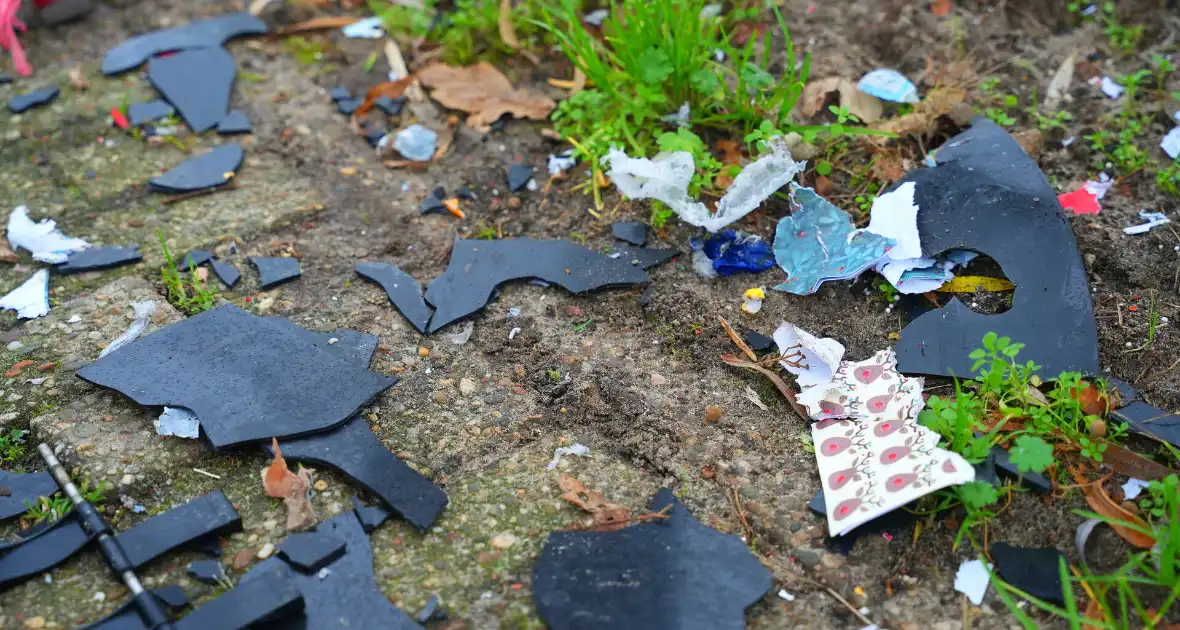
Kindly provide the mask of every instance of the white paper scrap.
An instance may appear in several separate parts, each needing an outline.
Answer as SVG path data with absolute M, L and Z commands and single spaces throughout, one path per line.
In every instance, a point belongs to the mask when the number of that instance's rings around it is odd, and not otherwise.
M 148 300 L 134 303 L 132 305 L 134 320 L 127 330 L 121 335 L 107 345 L 104 349 L 100 351 L 99 359 L 130 343 L 139 337 L 146 328 L 156 310 L 156 302 Z
M 1180 155 L 1180 126 L 1177 126 L 1168 132 L 1161 141 L 1160 146 L 1170 158 L 1175 159 Z
M 0 309 L 8 309 L 17 311 L 18 317 L 22 319 L 32 319 L 45 315 L 49 312 L 48 289 L 49 271 L 44 268 L 35 273 L 17 288 L 0 298 Z
M 51 264 L 65 263 L 69 254 L 88 248 L 90 244 L 84 240 L 66 236 L 56 229 L 56 222 L 51 219 L 45 219 L 35 223 L 28 216 L 28 208 L 23 205 L 16 207 L 9 216 L 7 227 L 7 237 L 13 249 L 22 248 L 32 253 L 34 260 Z
M 550 463 L 546 466 L 548 470 L 554 470 L 558 465 L 564 455 L 573 455 L 583 457 L 590 457 L 590 451 L 589 447 L 576 443 L 569 447 L 559 447 L 555 449 L 554 456 Z
M 915 182 L 907 182 L 894 190 L 874 198 L 870 212 L 870 222 L 865 229 L 869 232 L 883 236 L 893 240 L 895 244 L 886 254 L 890 259 L 897 260 L 915 259 L 923 257 L 917 223 L 917 214 L 919 209 L 914 200 L 916 186 Z
M 382 18 L 378 16 L 366 18 L 345 26 L 341 30 L 345 36 L 351 38 L 377 39 L 383 37 L 385 34 Z
M 1170 219 L 1164 214 L 1159 212 L 1150 212 L 1142 209 L 1138 214 L 1143 219 L 1148 222 L 1142 224 L 1123 228 L 1125 234 L 1132 235 L 1143 234 L 1155 227 L 1170 223 Z
M 979 559 L 965 561 L 961 564 L 955 577 L 954 586 L 955 590 L 966 595 L 973 605 L 981 605 L 990 581 L 988 569 Z
M 785 361 L 780 361 L 781 366 L 795 376 L 800 387 L 805 388 L 830 382 L 843 357 L 845 349 L 838 341 L 828 338 L 819 338 L 791 323 L 783 322 L 774 333 L 773 337 L 780 355 L 799 359 L 791 361 L 806 367 L 797 367 Z
M 193 412 L 183 407 L 164 407 L 164 411 L 154 422 L 157 434 L 164 436 L 173 436 L 183 438 L 195 439 L 199 437 L 199 419 Z
M 1135 478 L 1131 478 L 1121 486 L 1125 500 L 1133 500 L 1137 498 L 1143 490 L 1148 489 L 1150 484 L 1142 480 Z
M 1124 87 L 1120 85 L 1108 76 L 1103 76 L 1100 81 L 1099 84 L 1101 91 L 1107 96 L 1112 99 L 1118 99 L 1124 93 Z

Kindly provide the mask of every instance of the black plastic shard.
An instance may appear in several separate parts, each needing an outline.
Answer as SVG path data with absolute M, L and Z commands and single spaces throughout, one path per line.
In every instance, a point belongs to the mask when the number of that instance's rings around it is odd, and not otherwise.
M 230 182 L 234 174 L 241 167 L 244 156 L 242 148 L 236 143 L 230 143 L 220 146 L 204 154 L 190 158 L 178 166 L 151 180 L 149 185 L 157 192 L 172 194 L 181 194 L 224 185 Z
M 186 271 L 192 268 L 198 267 L 214 259 L 214 255 L 209 252 L 201 250 L 192 250 L 186 254 L 184 258 L 179 263 L 177 268 L 181 271 Z
M 94 623 L 83 627 L 77 630 L 149 630 L 141 617 L 134 598 L 131 598 L 109 615 Z M 188 606 L 188 597 L 180 587 L 175 585 L 171 585 L 150 591 L 161 604 L 175 610 Z
M 60 89 L 56 87 L 48 87 L 11 97 L 8 102 L 8 106 L 11 112 L 15 114 L 22 113 L 32 108 L 45 105 L 53 101 L 60 93 Z
M 641 268 L 621 259 L 613 259 L 571 242 L 559 240 L 540 240 L 522 238 L 489 241 L 457 239 L 446 271 L 429 285 L 425 294 L 426 301 L 436 309 L 430 324 L 431 333 L 484 307 L 491 298 L 496 287 L 509 280 L 537 278 L 559 285 L 576 294 L 606 287 L 647 283 L 647 275 Z
M 228 40 L 239 36 L 266 33 L 268 29 L 265 23 L 251 14 L 242 12 L 190 23 L 179 27 L 151 32 L 130 38 L 108 52 L 102 62 L 102 73 L 109 75 L 125 72 L 141 65 L 154 55 L 165 52 L 197 48 L 216 48 Z
M 220 135 L 231 135 L 252 133 L 252 126 L 245 114 L 239 110 L 234 110 L 229 112 L 217 125 L 217 130 Z
M 384 507 L 379 505 L 375 506 L 366 506 L 354 494 L 351 498 L 353 504 L 355 515 L 363 527 L 366 534 L 372 533 L 392 515 L 391 511 Z
M 69 255 L 66 262 L 55 267 L 54 271 L 63 274 L 69 274 L 106 269 L 118 266 L 140 262 L 142 258 L 137 245 L 130 247 L 92 247 Z
M 274 627 L 297 628 L 306 604 L 297 583 L 292 579 L 289 572 L 275 572 L 260 575 L 258 579 L 248 583 L 244 581 L 237 586 L 188 614 L 173 624 L 175 630 L 208 630 L 213 628 L 231 630 L 260 627 L 264 624 L 279 624 Z
M 777 348 L 777 346 L 772 338 L 752 330 L 745 331 L 745 341 L 756 354 L 761 354 Z
M 4 549 L 0 558 L 0 589 L 5 589 L 10 585 L 29 578 L 49 569 L 64 561 L 87 545 L 91 539 L 82 526 L 76 511 L 71 511 L 48 527 L 29 537 Z
M 206 584 L 213 585 L 218 585 L 223 583 L 227 578 L 224 568 L 218 560 L 198 560 L 190 563 L 187 568 L 187 574 L 192 577 Z
M 123 393 L 144 406 L 183 406 L 196 414 L 213 448 L 220 449 L 242 443 L 297 436 L 326 430 L 349 420 L 359 408 L 396 382 L 396 378 L 368 371 L 365 367 L 307 341 L 307 331 L 285 320 L 256 317 L 233 305 L 224 305 L 169 326 L 141 338 L 77 371 L 79 378 Z
M 359 108 L 362 103 L 361 99 L 350 98 L 346 99 L 343 99 L 336 102 L 338 110 L 341 114 L 347 115 L 351 115 Z
M 1097 334 L 1089 288 L 1073 232 L 1046 177 L 1013 138 L 989 120 L 977 116 L 971 128 L 947 141 L 935 154 L 937 167 L 912 170 L 900 183 L 916 182 L 915 200 L 923 255 L 932 256 L 951 249 L 968 249 L 988 255 L 998 263 L 1016 287 L 1010 311 L 994 315 L 977 314 L 953 297 L 946 307 L 919 316 L 902 330 L 896 347 L 899 372 L 965 376 L 971 373 L 972 361 L 968 356 L 988 331 L 1025 344 L 1019 359 L 1043 365 L 1043 373 L 1055 375 L 1067 370 L 1090 375 L 1098 374 Z
M 26 503 L 35 501 L 42 496 L 50 496 L 58 491 L 58 486 L 48 471 L 42 471 L 34 473 L 21 474 L 0 470 L 0 485 L 8 490 L 0 498 L 0 522 L 29 511 Z
M 1163 410 L 1141 401 L 1135 401 L 1112 412 L 1113 417 L 1127 423 L 1133 432 L 1150 436 L 1176 446 L 1180 446 L 1180 415 Z
M 1061 606 L 1064 602 L 1059 570 L 1059 561 L 1064 557 L 1056 548 L 1030 548 L 1016 547 L 1000 542 L 992 544 L 990 550 L 997 574 L 1006 582 L 1042 600 Z
M 425 333 L 432 312 L 423 299 L 421 285 L 412 277 L 401 270 L 396 265 L 380 262 L 364 262 L 356 264 L 355 271 L 361 276 L 379 284 L 386 293 L 390 301 L 407 320 L 421 333 Z
M 522 164 L 514 164 L 510 166 L 507 175 L 507 186 L 511 192 L 516 192 L 525 187 L 529 181 L 533 179 L 534 168 L 530 165 Z
M 265 290 L 294 279 L 302 275 L 298 259 L 287 257 L 251 257 L 250 261 L 255 265 L 259 273 L 261 289 Z
M 435 212 L 442 213 L 447 211 L 442 198 L 434 194 L 429 195 L 423 200 L 418 209 L 421 215 Z
M 658 491 L 650 508 L 655 513 L 671 505 L 668 519 L 650 521 L 612 532 L 554 532 L 549 535 L 533 568 L 534 602 L 541 620 L 552 630 L 584 630 L 606 628 L 643 628 L 647 630 L 682 630 L 688 628 L 719 630 L 741 630 L 745 628 L 745 609 L 760 599 L 772 586 L 771 574 L 737 536 L 723 534 L 701 524 L 676 500 L 670 488 Z
M 374 105 L 380 109 L 386 114 L 392 116 L 400 115 L 406 101 L 406 97 L 400 97 L 393 99 L 387 96 L 383 96 L 378 98 L 374 101 Z
M 612 225 L 612 233 L 616 239 L 622 240 L 637 246 L 642 247 L 646 242 L 648 234 L 648 227 L 645 223 L 632 221 L 630 222 L 617 222 Z
M 215 127 L 227 115 L 236 72 L 235 62 L 229 52 L 219 47 L 185 50 L 167 57 L 156 57 L 149 61 L 147 75 L 149 80 L 165 99 L 175 107 L 182 118 L 195 133 L 201 133 Z
M 660 265 L 673 259 L 681 253 L 679 250 L 670 248 L 664 249 L 635 247 L 628 245 L 617 245 L 609 256 L 613 258 L 615 253 L 619 254 L 617 259 L 639 267 L 645 270 Z
M 131 104 L 127 109 L 128 122 L 133 126 L 139 126 L 145 123 L 164 118 L 174 113 L 175 109 L 167 102 L 161 99 L 151 101 Z
M 351 99 L 352 95 L 348 89 L 344 87 L 337 87 L 330 90 L 330 95 L 333 101 L 338 102 L 342 100 Z
M 13 78 L 8 75 L 0 75 L 0 85 L 8 84 L 12 82 Z
M 336 429 L 292 440 L 282 440 L 279 447 L 287 461 L 305 462 L 331 466 L 341 471 L 376 496 L 419 531 L 424 531 L 436 520 L 448 503 L 448 498 L 440 488 L 411 468 L 381 443 L 364 419 L 358 415 Z
M 215 260 L 211 263 L 215 274 L 226 286 L 231 289 L 235 286 L 241 277 L 240 273 L 233 265 Z
M 287 563 L 305 573 L 313 573 L 341 557 L 346 552 L 346 543 L 341 538 L 328 534 L 318 532 L 292 533 L 278 547 L 280 553 Z
M 304 614 L 278 622 L 258 626 L 264 630 L 338 630 L 342 628 L 396 630 L 422 630 L 405 613 L 392 604 L 378 588 L 373 575 L 373 561 L 369 538 L 353 512 L 346 511 L 318 525 L 315 532 L 340 538 L 346 543 L 346 553 L 318 573 L 305 574 L 291 568 L 280 557 L 271 557 L 255 566 L 241 579 L 239 588 L 254 582 L 272 579 L 272 571 L 283 573 L 293 580 L 305 600 Z

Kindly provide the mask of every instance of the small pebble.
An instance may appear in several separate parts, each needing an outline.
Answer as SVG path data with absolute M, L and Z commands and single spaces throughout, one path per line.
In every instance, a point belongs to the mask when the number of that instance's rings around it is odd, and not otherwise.
M 506 549 L 514 545 L 517 539 L 512 533 L 504 532 L 494 537 L 491 541 L 491 546 L 498 549 Z
M 261 560 L 265 560 L 273 554 L 275 550 L 275 546 L 271 543 L 266 543 L 256 554 L 257 559 Z
M 421 346 L 418 350 L 418 355 L 421 357 L 426 357 L 429 355 L 430 351 L 427 347 L 423 346 Z
M 653 386 L 658 386 L 663 385 L 667 383 L 667 379 L 663 376 L 657 373 L 652 373 L 650 377 L 650 381 Z
M 321 479 L 316 481 L 313 486 L 316 491 L 321 492 L 325 491 L 328 487 L 327 482 Z
M 45 628 L 46 624 L 46 620 L 41 616 L 38 616 L 25 620 L 24 625 L 26 628 L 33 629 L 38 629 Z
M 10 351 L 16 351 L 22 348 L 23 344 L 18 340 L 14 340 L 7 345 L 7 349 Z

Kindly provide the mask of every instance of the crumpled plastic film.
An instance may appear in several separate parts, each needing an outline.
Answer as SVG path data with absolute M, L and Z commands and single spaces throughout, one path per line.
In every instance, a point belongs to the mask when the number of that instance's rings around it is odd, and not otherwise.
M 156 303 L 150 300 L 132 303 L 134 320 L 127 330 L 104 348 L 99 355 L 100 359 L 108 354 L 130 343 L 136 339 L 143 333 L 156 310 Z

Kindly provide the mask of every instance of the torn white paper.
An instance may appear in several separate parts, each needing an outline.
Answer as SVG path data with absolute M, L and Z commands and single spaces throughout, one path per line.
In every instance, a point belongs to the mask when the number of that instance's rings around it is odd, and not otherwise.
M 1105 172 L 1100 173 L 1098 181 L 1090 180 L 1086 181 L 1083 186 L 1086 190 L 1092 194 L 1100 201 L 1115 183 Z
M 1104 75 L 1098 83 L 1098 84 L 1102 92 L 1111 99 L 1117 99 L 1124 93 L 1124 87 L 1120 85 L 1109 77 Z M 1092 79 L 1092 83 L 1097 79 Z
M 1148 222 L 1142 224 L 1123 228 L 1124 233 L 1130 235 L 1135 235 L 1145 233 L 1153 228 L 1170 223 L 1170 221 L 1166 215 L 1160 212 L 1150 212 L 1142 209 L 1138 214 L 1143 219 Z
M 601 161 L 609 167 L 608 175 L 623 195 L 632 199 L 653 199 L 666 203 L 684 222 L 715 232 L 743 217 L 758 207 L 765 199 L 791 181 L 807 164 L 802 161 L 794 161 L 782 137 L 775 137 L 767 142 L 770 151 L 746 167 L 735 177 L 726 194 L 719 202 L 715 213 L 711 214 L 703 203 L 693 200 L 686 192 L 695 170 L 695 162 L 689 152 L 660 153 L 652 159 L 628 157 L 621 149 L 613 148 Z
M 674 124 L 678 127 L 688 127 L 690 124 L 691 109 L 690 105 L 686 100 L 680 107 L 677 112 L 663 116 L 661 120 L 670 124 Z
M 830 382 L 843 357 L 845 349 L 838 341 L 828 338 L 819 338 L 789 322 L 783 322 L 772 335 L 780 355 L 792 361 L 780 361 L 780 365 L 796 377 L 797 382 L 802 389 Z M 790 364 L 796 362 L 799 366 Z
M 555 449 L 553 458 L 547 466 L 547 470 L 554 470 L 560 462 L 563 456 L 568 455 L 573 455 L 583 457 L 590 457 L 590 448 L 578 443 L 576 443 L 569 447 L 559 447 Z
M 130 343 L 140 336 L 146 328 L 156 310 L 156 302 L 148 300 L 134 303 L 132 305 L 134 320 L 127 330 L 100 351 L 99 359 Z
M 1150 484 L 1142 480 L 1135 478 L 1131 478 L 1121 486 L 1124 495 L 1124 499 L 1129 500 L 1133 500 L 1137 498 L 1143 490 L 1148 489 Z
M 183 407 L 164 407 L 164 411 L 154 422 L 157 434 L 164 436 L 173 436 L 183 438 L 195 439 L 199 437 L 199 419 L 193 412 Z
M 20 319 L 33 319 L 49 313 L 48 290 L 49 270 L 41 269 L 18 287 L 0 299 L 0 309 L 15 310 Z
M 744 392 L 746 398 L 761 410 L 765 411 L 769 410 L 765 403 L 760 398 L 757 392 L 747 385 Z
M 548 158 L 547 170 L 551 177 L 559 176 L 577 164 L 577 160 L 573 156 L 573 151 L 569 150 L 559 154 L 550 154 Z
M 981 605 L 990 581 L 988 569 L 979 559 L 965 561 L 961 564 L 957 572 L 954 583 L 955 590 L 966 595 L 973 605 Z
M 918 259 L 922 257 L 921 243 L 917 225 L 917 214 L 919 209 L 914 200 L 916 186 L 914 182 L 907 182 L 894 190 L 875 198 L 870 211 L 870 221 L 865 230 L 893 240 L 896 244 L 886 252 L 886 256 L 894 260 Z
M 692 267 L 695 273 L 700 276 L 707 279 L 717 278 L 719 275 L 713 265 L 713 262 L 702 249 L 698 249 L 693 252 L 692 259 Z
M 383 37 L 385 34 L 382 18 L 378 16 L 372 16 L 358 21 L 343 27 L 342 32 L 346 37 L 353 38 L 376 39 Z
M 69 254 L 88 248 L 90 244 L 84 240 L 66 236 L 56 229 L 56 223 L 51 218 L 35 223 L 28 216 L 28 208 L 22 205 L 16 207 L 9 216 L 7 227 L 7 237 L 13 249 L 22 248 L 32 253 L 34 259 L 44 263 L 55 264 L 65 263 Z
M 1161 140 L 1160 147 L 1170 158 L 1175 159 L 1180 155 L 1180 125 L 1169 131 Z

